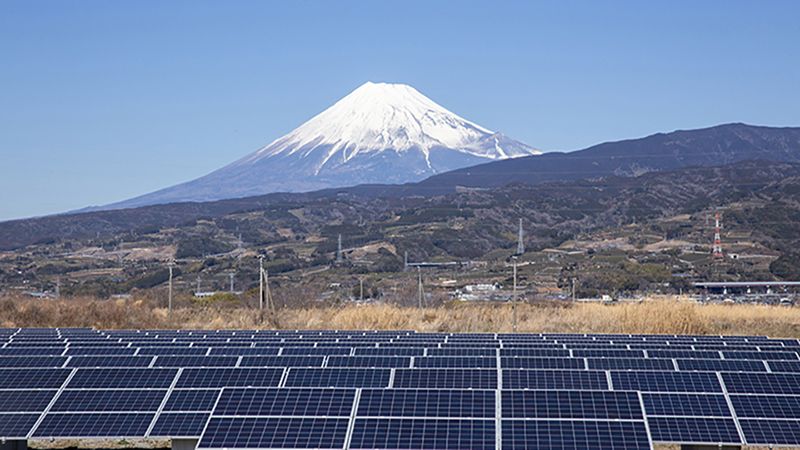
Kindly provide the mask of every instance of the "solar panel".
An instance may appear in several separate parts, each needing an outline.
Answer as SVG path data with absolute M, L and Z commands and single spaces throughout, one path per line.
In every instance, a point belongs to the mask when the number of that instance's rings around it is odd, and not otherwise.
M 587 421 L 571 420 L 567 421 L 551 420 L 502 420 L 502 449 L 507 450 L 557 450 L 574 449 L 617 450 L 642 450 L 651 448 L 646 428 L 643 421 Z
M 360 356 L 368 356 L 372 355 L 377 356 L 421 356 L 425 353 L 425 348 L 413 347 L 386 347 L 383 346 L 379 347 L 375 347 L 357 348 L 355 351 L 355 355 Z
M 66 387 L 73 389 L 88 388 L 99 389 L 107 389 L 114 388 L 125 389 L 140 388 L 165 389 L 171 385 L 177 373 L 177 369 L 156 369 L 134 368 L 130 369 L 116 368 L 102 368 L 98 369 L 78 369 Z
M 769 367 L 772 372 L 781 372 L 800 373 L 800 361 L 778 361 L 774 360 L 768 362 Z
M 0 368 L 25 368 L 46 367 L 57 368 L 63 366 L 67 359 L 66 357 L 38 356 L 7 356 L 3 357 L 0 357 Z
M 480 369 L 396 369 L 393 387 L 400 388 L 476 389 L 496 389 L 498 386 L 497 371 Z
M 427 356 L 454 357 L 496 357 L 497 352 L 495 348 L 428 348 L 427 352 Z
M 227 448 L 245 449 L 252 448 L 269 448 L 273 449 L 284 448 L 307 449 L 342 449 L 344 445 L 349 423 L 349 419 L 329 418 L 245 418 L 211 417 L 198 445 L 198 449 Z
M 717 351 L 704 351 L 682 350 L 670 350 L 667 349 L 663 350 L 649 350 L 646 355 L 650 358 L 671 358 L 694 359 L 721 359 L 721 354 Z
M 513 369 L 585 369 L 585 363 L 582 358 L 542 358 L 520 357 L 505 357 L 500 359 L 502 368 Z
M 693 371 L 735 371 L 758 372 L 766 372 L 766 367 L 762 361 L 742 360 L 697 359 L 678 359 L 677 363 L 680 370 Z
M 588 369 L 607 370 L 674 370 L 674 366 L 671 359 L 618 358 L 593 358 L 587 360 Z
M 214 410 L 214 416 L 307 416 L 346 417 L 350 416 L 355 398 L 355 389 L 283 389 L 224 389 Z
M 756 419 L 740 419 L 739 422 L 743 432 L 745 440 L 749 445 L 800 445 L 800 420 L 778 420 Z
M 177 388 L 210 388 L 233 387 L 277 387 L 283 375 L 283 369 L 277 368 L 191 368 L 184 369 L 176 385 Z
M 363 417 L 450 417 L 473 418 L 488 418 L 495 417 L 495 392 L 479 390 L 433 390 L 411 389 L 392 389 L 388 390 L 366 389 L 361 392 L 358 406 L 357 415 Z
M 143 347 L 139 348 L 137 355 L 150 356 L 203 356 L 207 354 L 209 350 L 204 347 L 174 347 Z
M 496 357 L 419 357 L 414 359 L 414 367 L 423 368 L 482 368 L 486 369 L 491 368 L 496 368 L 497 361 Z
M 504 418 L 537 418 L 570 419 L 642 419 L 642 412 L 638 395 L 634 392 L 590 391 L 502 391 L 502 413 Z
M 54 412 L 117 412 L 121 411 L 140 412 L 157 411 L 167 391 L 163 390 L 64 390 L 50 410 Z
M 644 358 L 646 354 L 641 350 L 618 350 L 596 349 L 577 349 L 573 350 L 573 357 L 600 358 Z
M 695 416 L 718 417 L 733 417 L 724 395 L 720 394 L 643 393 L 642 398 L 645 410 L 648 416 Z
M 83 367 L 87 368 L 96 367 L 148 367 L 153 360 L 153 356 L 72 356 L 66 366 L 71 367 L 79 368 Z
M 653 442 L 682 443 L 689 443 L 732 444 L 737 445 L 741 444 L 742 440 L 738 433 L 735 422 L 732 418 L 719 418 L 671 417 L 648 417 L 648 423 Z
M 503 389 L 533 389 L 556 390 L 609 390 L 608 380 L 605 372 L 597 371 L 545 370 L 502 370 L 502 383 Z
M 280 348 L 276 347 L 213 347 L 210 352 L 210 355 L 246 356 L 277 356 Z
M 164 407 L 164 411 L 211 411 L 219 396 L 221 391 L 218 389 L 186 389 L 188 390 L 173 389 Z
M 0 356 L 58 356 L 65 352 L 65 347 L 46 348 L 28 347 L 23 348 L 15 347 L 17 348 L 8 347 L 0 348 Z
M 723 356 L 727 359 L 740 359 L 763 360 L 789 360 L 798 361 L 798 354 L 795 352 L 762 351 L 749 352 L 745 351 L 723 351 Z
M 59 388 L 67 378 L 71 370 L 63 369 L 0 369 L 0 389 L 48 389 Z
M 18 412 L 43 412 L 56 393 L 56 390 L 16 390 L 14 391 L 0 391 L 0 413 L 4 413 L 9 412 L 13 413 Z
M 96 356 L 105 355 L 128 356 L 132 355 L 136 352 L 136 348 L 126 347 L 100 347 L 74 348 L 71 347 L 66 350 L 65 355 L 69 356 L 86 355 L 92 355 Z
M 800 397 L 792 396 L 758 395 L 731 395 L 730 398 L 738 418 L 778 418 L 795 419 L 800 418 Z
M 327 366 L 330 367 L 366 367 L 385 368 L 410 367 L 411 357 L 377 356 L 329 356 Z
M 350 447 L 352 449 L 430 449 L 453 450 L 474 449 L 495 449 L 495 431 L 494 420 L 439 419 L 396 418 L 392 419 L 370 418 L 357 418 L 354 425 Z
M 325 357 L 323 356 L 244 356 L 239 364 L 242 367 L 322 367 Z
M 183 367 L 235 367 L 239 358 L 235 356 L 158 356 L 153 365 L 155 367 L 174 367 L 178 368 Z
M 152 437 L 180 437 L 199 438 L 209 418 L 210 413 L 163 413 L 159 415 L 149 435 Z
M 728 393 L 776 394 L 800 395 L 800 374 L 776 373 L 746 373 L 731 372 L 727 373 L 721 373 Z
M 611 372 L 612 383 L 614 390 L 633 390 L 651 392 L 689 392 L 710 393 L 723 392 L 715 373 L 695 372 L 666 372 L 644 371 L 631 371 L 629 372 Z
M 530 357 L 563 358 L 568 358 L 571 356 L 569 350 L 563 349 L 549 349 L 527 348 L 503 348 L 499 350 L 502 357 Z
M 41 414 L 2 413 L 0 416 L 0 437 L 5 438 L 25 438 L 33 427 L 39 418 Z
M 117 438 L 132 437 L 144 437 L 155 415 L 150 413 L 48 413 L 33 433 L 33 437 L 63 438 L 78 437 L 113 437 Z
M 280 355 L 317 355 L 330 356 L 335 355 L 346 356 L 351 354 L 351 347 L 285 347 Z
M 353 388 L 357 387 L 366 388 L 388 387 L 391 373 L 390 369 L 343 368 L 290 368 L 284 386 L 291 387 L 332 387 Z

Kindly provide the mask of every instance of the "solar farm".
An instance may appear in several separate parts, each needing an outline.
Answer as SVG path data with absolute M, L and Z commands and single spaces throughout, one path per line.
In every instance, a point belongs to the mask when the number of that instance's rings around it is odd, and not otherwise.
M 663 443 L 688 447 L 800 446 L 800 342 L 795 339 L 775 339 L 759 336 L 594 335 L 582 334 L 459 334 L 404 331 L 142 330 L 67 329 L 0 329 L 0 437 L 4 449 L 22 449 L 34 439 L 171 439 L 174 449 L 647 449 Z

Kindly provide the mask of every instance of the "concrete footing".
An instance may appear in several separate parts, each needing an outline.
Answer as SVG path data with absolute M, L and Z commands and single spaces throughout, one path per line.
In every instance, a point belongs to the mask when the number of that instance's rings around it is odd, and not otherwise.
M 171 439 L 171 450 L 195 450 L 198 443 L 198 439 Z
M 0 442 L 0 450 L 27 450 L 27 440 L 5 440 Z

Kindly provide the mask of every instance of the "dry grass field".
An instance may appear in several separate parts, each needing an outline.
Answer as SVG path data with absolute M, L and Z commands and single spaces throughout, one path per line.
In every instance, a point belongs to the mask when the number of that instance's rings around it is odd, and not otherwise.
M 447 332 L 509 332 L 514 330 L 514 315 L 520 332 L 712 334 L 756 334 L 777 337 L 800 337 L 800 308 L 754 305 L 697 304 L 687 300 L 655 299 L 638 303 L 603 304 L 585 303 L 550 303 L 516 304 L 516 314 L 510 304 L 475 304 L 455 303 L 429 308 L 412 308 L 378 304 L 374 305 L 280 309 L 273 314 L 260 313 L 257 309 L 243 306 L 181 306 L 175 308 L 170 318 L 166 308 L 155 306 L 147 299 L 119 300 L 70 299 L 58 300 L 40 300 L 17 297 L 0 298 L 0 327 L 91 327 L 111 329 L 132 328 L 182 328 L 205 329 L 277 328 L 284 329 L 399 329 Z

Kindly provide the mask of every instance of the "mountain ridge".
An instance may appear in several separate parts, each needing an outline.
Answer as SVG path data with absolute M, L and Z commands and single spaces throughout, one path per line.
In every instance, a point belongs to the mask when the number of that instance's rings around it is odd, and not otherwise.
M 496 161 L 435 175 L 419 183 L 419 187 L 443 192 L 453 190 L 457 187 L 483 188 L 500 186 L 513 182 L 533 184 L 545 181 L 572 180 L 612 175 L 631 176 L 653 171 L 670 170 L 691 166 L 717 166 L 755 159 L 775 161 L 800 162 L 800 127 L 778 127 L 758 126 L 739 123 L 728 123 L 705 128 L 689 130 L 678 130 L 667 133 L 656 133 L 645 137 L 601 143 L 584 149 L 571 152 L 548 152 L 534 158 L 519 158 L 512 162 Z

